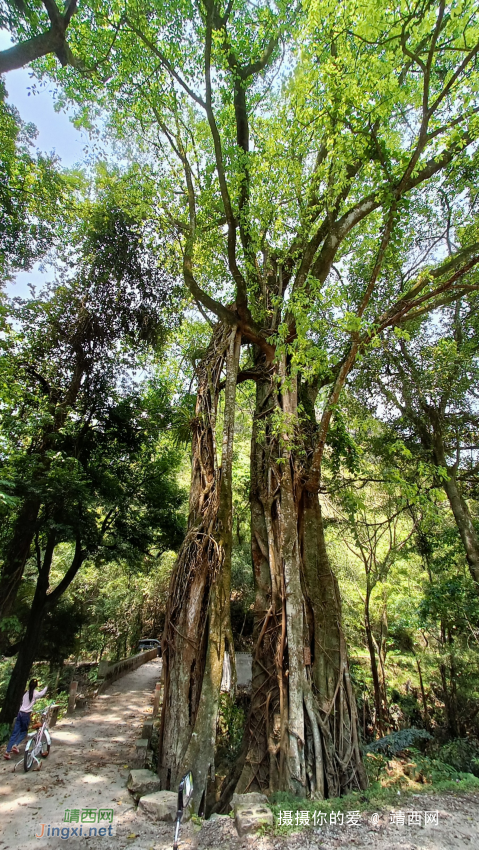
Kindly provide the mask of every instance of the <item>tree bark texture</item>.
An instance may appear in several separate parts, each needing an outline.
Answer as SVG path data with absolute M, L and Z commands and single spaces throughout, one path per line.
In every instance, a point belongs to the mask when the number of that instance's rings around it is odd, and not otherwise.
M 447 478 L 441 478 L 440 483 L 447 496 L 465 552 L 471 575 L 479 591 L 479 539 L 473 523 L 467 503 L 460 490 L 457 480 L 457 467 L 448 464 L 442 424 L 440 414 L 432 409 L 424 408 L 429 421 L 430 430 L 424 425 L 420 425 L 419 430 L 421 441 L 425 449 L 431 452 L 435 465 L 441 467 L 447 471 Z
M 62 66 L 70 65 L 84 69 L 84 64 L 73 56 L 66 39 L 66 31 L 72 17 L 76 10 L 77 0 L 71 0 L 66 5 L 63 15 L 58 8 L 56 2 L 45 4 L 50 20 L 51 26 L 47 31 L 17 44 L 0 52 L 0 74 L 18 69 L 38 59 L 51 53 L 55 53 Z
M 215 329 L 209 350 L 198 370 L 198 392 L 192 444 L 192 479 L 188 530 L 172 575 L 163 640 L 164 694 L 159 751 L 159 773 L 164 789 L 176 788 L 182 774 L 191 768 L 194 772 L 195 788 L 193 803 L 196 809 L 202 805 L 209 776 L 213 775 L 217 717 L 225 644 L 232 650 L 229 606 L 232 538 L 232 464 L 236 382 L 241 340 L 236 328 L 220 325 Z M 216 419 L 222 372 L 226 368 L 222 461 L 219 468 L 216 456 Z
M 408 404 L 402 409 L 405 416 L 411 420 L 416 428 L 423 448 L 430 454 L 435 465 L 447 470 L 447 478 L 438 478 L 438 484 L 443 487 L 448 499 L 465 552 L 471 575 L 479 592 L 479 538 L 475 529 L 467 503 L 462 494 L 457 479 L 457 462 L 453 465 L 448 464 L 448 450 L 446 446 L 444 431 L 445 426 L 443 410 L 427 404 L 421 401 L 422 415 L 418 416 L 414 414 L 411 399 L 411 387 L 407 383 L 407 377 L 402 376 L 405 397 Z M 442 400 L 442 409 L 446 407 L 446 400 Z
M 342 628 L 339 589 L 327 556 L 318 494 L 305 489 L 300 447 L 297 430 L 297 389 L 294 376 L 286 374 L 288 364 L 282 363 L 278 380 L 258 382 L 252 440 L 251 473 L 252 551 L 256 591 L 252 699 L 247 725 L 243 768 L 237 787 L 238 792 L 288 790 L 299 795 L 335 796 L 354 788 L 365 788 L 366 778 L 359 749 L 357 709 L 350 679 L 346 646 Z
M 446 493 L 464 548 L 471 575 L 478 589 L 479 587 L 479 539 L 474 526 L 467 503 L 461 493 L 457 481 L 455 470 L 448 469 L 448 476 L 447 480 L 443 481 L 443 487 Z

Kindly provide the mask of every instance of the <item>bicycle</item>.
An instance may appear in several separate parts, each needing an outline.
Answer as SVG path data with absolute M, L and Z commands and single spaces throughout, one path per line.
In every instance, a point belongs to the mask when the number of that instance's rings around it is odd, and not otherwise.
M 30 733 L 25 748 L 23 763 L 25 772 L 31 771 L 35 760 L 39 768 L 41 768 L 41 763 L 38 757 L 39 755 L 43 758 L 48 757 L 51 745 L 51 737 L 49 731 L 49 724 L 51 712 L 54 702 L 43 709 L 41 716 L 41 724 L 37 731 Z

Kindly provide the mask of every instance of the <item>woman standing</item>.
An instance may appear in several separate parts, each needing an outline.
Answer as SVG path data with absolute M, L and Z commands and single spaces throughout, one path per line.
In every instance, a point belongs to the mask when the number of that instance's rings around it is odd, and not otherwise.
M 48 685 L 41 691 L 36 690 L 38 683 L 37 679 L 32 679 L 29 684 L 29 688 L 24 694 L 21 706 L 16 719 L 12 734 L 8 743 L 4 757 L 7 761 L 11 759 L 10 752 L 19 753 L 17 744 L 21 743 L 27 735 L 33 707 L 36 701 L 46 694 Z

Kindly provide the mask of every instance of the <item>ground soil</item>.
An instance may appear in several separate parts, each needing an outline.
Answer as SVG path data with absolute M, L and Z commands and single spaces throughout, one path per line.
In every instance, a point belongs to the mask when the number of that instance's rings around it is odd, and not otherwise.
M 155 659 L 117 681 L 77 716 L 60 721 L 52 731 L 52 751 L 39 770 L 25 774 L 21 763 L 13 773 L 14 762 L 2 762 L 0 768 L 0 850 L 30 850 L 44 846 L 52 850 L 70 845 L 111 850 L 170 850 L 173 842 L 173 825 L 153 823 L 145 814 L 138 813 L 126 786 L 129 769 L 135 755 L 135 741 L 139 736 L 144 719 L 151 713 L 154 687 L 161 671 L 161 661 Z M 397 803 L 396 811 L 411 812 L 438 811 L 438 824 L 428 827 L 413 825 L 391 823 L 391 811 L 363 813 L 358 826 L 331 826 L 305 830 L 286 837 L 273 836 L 238 838 L 233 820 L 227 817 L 214 818 L 200 826 L 190 822 L 183 826 L 180 839 L 180 850 L 253 850 L 322 850 L 367 848 L 381 850 L 479 850 L 479 793 L 443 795 L 422 794 Z M 40 823 L 63 823 L 65 810 L 88 808 L 113 809 L 116 834 L 112 837 L 67 838 L 35 838 L 41 830 Z

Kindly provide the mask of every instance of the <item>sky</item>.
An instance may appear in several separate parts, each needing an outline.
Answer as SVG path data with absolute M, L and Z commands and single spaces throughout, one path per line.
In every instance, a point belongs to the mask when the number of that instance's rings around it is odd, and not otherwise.
M 45 153 L 55 152 L 60 159 L 63 166 L 70 167 L 82 161 L 85 157 L 85 150 L 89 144 L 88 136 L 75 128 L 71 122 L 68 113 L 54 111 L 53 87 L 51 83 L 41 84 L 34 79 L 29 67 L 6 73 L 4 78 L 8 95 L 7 100 L 17 108 L 23 121 L 34 123 L 38 131 L 36 142 L 37 148 Z M 30 294 L 28 288 L 29 281 L 38 287 L 49 278 L 48 273 L 41 272 L 37 265 L 29 272 L 23 272 L 18 274 L 14 283 L 7 284 L 6 291 L 8 295 L 26 297 Z M 5 30 L 0 30 L 0 50 L 7 49 L 12 43 L 9 35 Z M 36 92 L 32 94 L 31 89 L 36 83 Z

